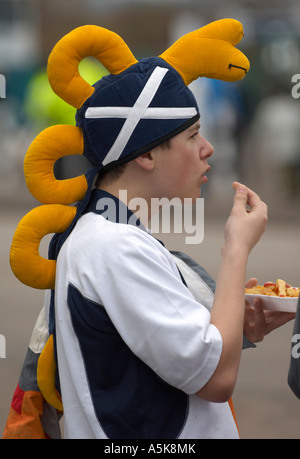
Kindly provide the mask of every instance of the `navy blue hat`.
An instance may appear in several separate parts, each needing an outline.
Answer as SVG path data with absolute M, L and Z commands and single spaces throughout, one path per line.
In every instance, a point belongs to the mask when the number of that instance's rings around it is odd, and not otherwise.
M 148 151 L 182 131 L 194 123 L 200 117 L 198 106 L 194 96 L 177 71 L 160 58 L 148 58 L 140 61 L 118 75 L 109 75 L 104 77 L 94 85 L 95 89 L 93 94 L 77 112 L 76 117 L 77 126 L 82 129 L 84 138 L 84 154 L 93 166 L 108 169 L 131 160 Z

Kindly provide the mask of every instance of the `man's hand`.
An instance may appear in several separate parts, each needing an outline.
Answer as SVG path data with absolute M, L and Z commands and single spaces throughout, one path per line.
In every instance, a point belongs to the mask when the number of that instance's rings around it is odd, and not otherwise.
M 267 334 L 291 320 L 295 318 L 295 314 L 275 311 L 263 310 L 263 301 L 257 298 L 253 307 L 246 301 L 245 307 L 244 330 L 244 335 L 253 343 L 261 342 Z M 246 284 L 246 288 L 250 288 L 257 285 L 257 279 L 251 278 Z
M 254 191 L 244 185 L 237 182 L 234 182 L 232 186 L 236 192 L 234 198 L 233 206 L 229 217 L 226 223 L 224 232 L 225 238 L 225 247 L 236 248 L 240 253 L 246 251 L 247 257 L 259 240 L 265 230 L 268 217 L 268 210 L 267 206 Z

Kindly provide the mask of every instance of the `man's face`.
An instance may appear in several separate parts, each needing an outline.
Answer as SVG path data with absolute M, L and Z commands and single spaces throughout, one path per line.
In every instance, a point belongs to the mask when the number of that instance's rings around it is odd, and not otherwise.
M 210 168 L 206 160 L 215 152 L 210 143 L 200 134 L 200 123 L 198 122 L 193 125 L 170 140 L 169 149 L 158 147 L 154 150 L 154 155 L 156 162 L 155 179 L 155 191 L 156 197 L 166 197 L 170 199 L 177 196 L 181 199 L 190 198 L 194 200 L 200 196 L 201 190 L 201 186 L 207 182 L 206 173 Z

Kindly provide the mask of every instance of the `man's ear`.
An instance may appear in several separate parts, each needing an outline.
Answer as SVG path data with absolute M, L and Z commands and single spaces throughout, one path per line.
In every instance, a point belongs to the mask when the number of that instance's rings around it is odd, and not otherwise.
M 151 151 L 148 152 L 143 154 L 139 156 L 134 160 L 138 166 L 142 168 L 146 171 L 152 171 L 155 167 L 155 163 L 154 156 Z

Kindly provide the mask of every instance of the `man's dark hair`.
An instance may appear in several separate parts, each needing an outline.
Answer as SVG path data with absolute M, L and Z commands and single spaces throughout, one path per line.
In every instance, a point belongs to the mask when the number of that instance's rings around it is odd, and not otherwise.
M 104 182 L 109 183 L 121 177 L 121 176 L 125 170 L 127 165 L 127 163 L 126 163 L 115 167 L 110 170 L 106 172 L 102 172 L 100 171 L 96 180 L 95 185 L 97 187 L 101 187 L 101 186 Z

